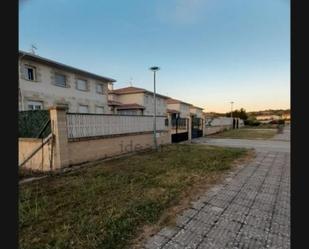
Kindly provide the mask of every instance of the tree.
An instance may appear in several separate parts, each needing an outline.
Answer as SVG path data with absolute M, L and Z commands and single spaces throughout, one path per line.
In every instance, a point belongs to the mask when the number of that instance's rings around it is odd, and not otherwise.
M 248 115 L 245 109 L 243 108 L 239 109 L 241 110 L 234 110 L 232 114 L 233 114 L 233 117 L 239 118 L 243 120 L 247 120 L 248 119 Z M 227 113 L 226 114 L 227 117 L 231 117 L 231 112 L 229 112 Z

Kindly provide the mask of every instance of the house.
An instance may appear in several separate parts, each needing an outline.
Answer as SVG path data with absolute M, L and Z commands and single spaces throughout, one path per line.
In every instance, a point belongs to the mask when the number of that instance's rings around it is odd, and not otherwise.
M 117 114 L 143 115 L 153 115 L 154 111 L 153 92 L 149 91 L 145 89 L 131 86 L 123 88 L 116 89 L 112 89 L 112 84 L 109 84 L 109 88 L 108 103 L 111 112 Z M 156 115 L 161 116 L 166 115 L 167 107 L 166 100 L 169 97 L 160 94 L 156 94 Z
M 282 119 L 286 120 L 290 120 L 291 119 L 290 114 L 291 113 L 283 113 L 281 117 Z
M 172 128 L 171 132 L 172 136 L 172 142 L 177 142 L 184 141 L 189 139 L 198 137 L 203 136 L 204 122 L 203 108 L 197 107 L 193 105 L 170 97 L 167 101 L 168 108 L 167 111 L 172 124 Z
M 192 105 L 188 103 L 176 99 L 170 98 L 166 100 L 168 112 L 169 113 L 172 115 L 172 118 L 175 118 L 177 113 L 178 113 L 180 118 L 189 118 L 190 116 L 190 108 Z
M 193 117 L 199 118 L 203 118 L 204 114 L 203 116 L 203 108 L 202 108 L 195 106 L 191 105 L 190 108 L 190 115 Z
M 258 115 L 257 114 L 256 119 L 260 121 L 264 121 L 268 122 L 266 121 L 279 120 L 281 117 L 278 115 L 268 114 L 264 114 L 262 115 Z
M 84 113 L 109 113 L 108 98 L 108 84 L 116 81 L 107 77 L 98 75 L 70 66 L 30 53 L 19 51 L 19 110 L 26 110 L 47 109 L 52 106 L 59 105 L 66 106 L 69 112 Z

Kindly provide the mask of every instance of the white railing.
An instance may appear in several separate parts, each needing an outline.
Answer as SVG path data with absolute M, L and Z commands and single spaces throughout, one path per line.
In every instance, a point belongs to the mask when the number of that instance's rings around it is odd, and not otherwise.
M 91 137 L 100 136 L 117 135 L 124 134 L 145 132 L 149 132 L 153 131 L 153 116 L 123 115 L 94 114 L 79 114 L 67 113 L 67 124 L 68 138 L 74 138 Z M 167 130 L 168 128 L 165 124 L 166 116 L 157 116 L 156 129 L 158 131 Z

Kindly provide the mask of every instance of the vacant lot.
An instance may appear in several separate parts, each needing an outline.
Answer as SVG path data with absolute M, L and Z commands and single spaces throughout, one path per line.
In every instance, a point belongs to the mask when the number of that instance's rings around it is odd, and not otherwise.
M 63 248 L 76 248 L 80 249 L 99 248 L 128 248 L 133 239 L 142 232 L 144 226 L 156 224 L 166 210 L 178 204 L 183 197 L 183 193 L 190 191 L 199 184 L 208 182 L 230 168 L 235 159 L 242 158 L 249 153 L 245 149 L 215 147 L 202 145 L 183 145 L 166 145 L 158 152 L 147 152 L 111 160 L 60 175 L 47 178 L 20 186 L 19 205 L 19 236 L 20 248 L 28 249 Z
M 269 139 L 273 137 L 277 132 L 277 129 L 268 129 L 246 128 L 242 128 L 240 129 L 234 129 L 222 132 L 217 134 L 211 135 L 208 137 L 219 138 L 227 138 L 246 139 Z

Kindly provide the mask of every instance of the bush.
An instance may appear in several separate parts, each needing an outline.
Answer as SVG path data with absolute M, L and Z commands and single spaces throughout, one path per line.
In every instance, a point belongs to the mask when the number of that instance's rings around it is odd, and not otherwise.
M 279 119 L 281 120 L 274 120 L 270 121 L 270 124 L 274 124 L 283 125 L 285 124 L 285 120 Z
M 244 123 L 245 125 L 252 126 L 258 126 L 262 123 L 261 122 L 257 120 L 247 119 L 249 120 L 245 120 Z

